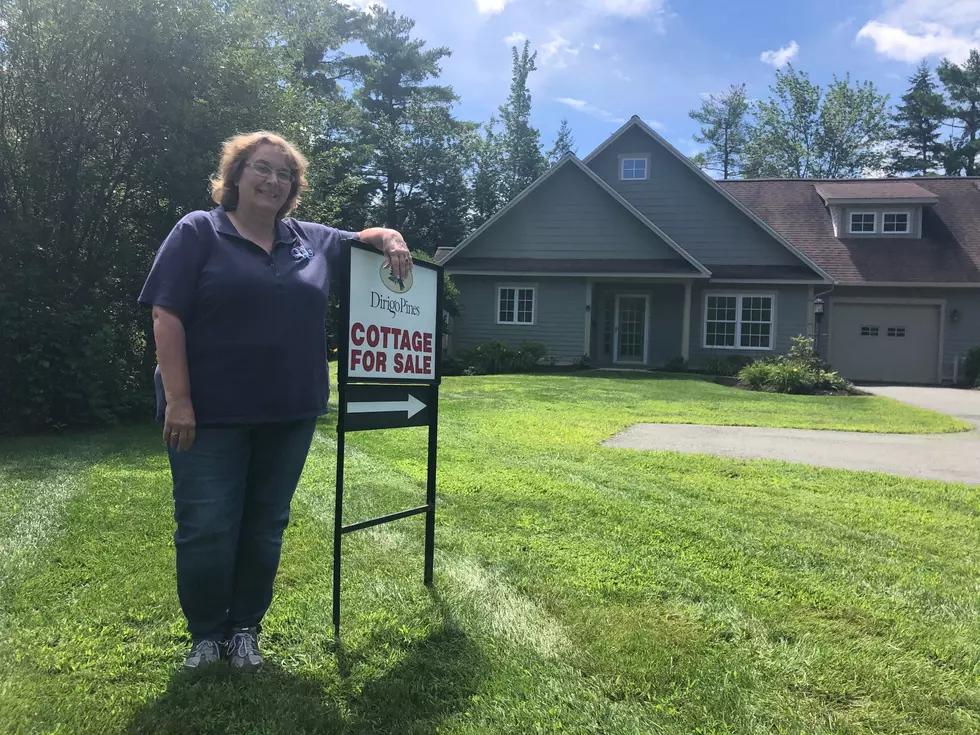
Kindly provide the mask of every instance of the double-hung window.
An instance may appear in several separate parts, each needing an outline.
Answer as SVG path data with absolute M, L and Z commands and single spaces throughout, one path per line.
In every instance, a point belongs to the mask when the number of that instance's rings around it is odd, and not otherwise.
M 762 350 L 772 350 L 774 314 L 774 295 L 736 294 L 707 294 L 705 305 L 705 348 L 712 348 Z
M 497 324 L 531 325 L 535 323 L 535 314 L 536 288 L 532 286 L 499 286 L 497 290 Z

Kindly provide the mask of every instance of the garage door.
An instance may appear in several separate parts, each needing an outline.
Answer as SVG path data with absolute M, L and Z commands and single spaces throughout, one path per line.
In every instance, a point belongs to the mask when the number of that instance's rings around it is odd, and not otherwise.
M 830 359 L 835 370 L 852 380 L 906 383 L 936 383 L 939 354 L 940 306 L 851 303 L 835 303 L 832 308 L 830 328 Z

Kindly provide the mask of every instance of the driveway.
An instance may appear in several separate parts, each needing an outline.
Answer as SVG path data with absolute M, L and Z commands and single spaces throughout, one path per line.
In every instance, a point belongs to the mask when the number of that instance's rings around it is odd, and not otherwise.
M 604 446 L 647 450 L 716 455 L 731 458 L 775 460 L 842 469 L 872 471 L 895 475 L 980 485 L 980 432 L 945 435 L 907 435 L 746 427 L 704 426 L 669 424 L 637 424 L 611 438 Z M 957 417 L 980 426 L 980 391 L 936 388 L 886 387 L 861 388 L 865 391 Z

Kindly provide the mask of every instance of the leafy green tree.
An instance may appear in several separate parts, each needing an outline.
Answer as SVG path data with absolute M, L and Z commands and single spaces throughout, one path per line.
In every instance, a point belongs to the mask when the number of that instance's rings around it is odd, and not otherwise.
M 503 143 L 496 118 L 492 115 L 490 119 L 483 127 L 483 135 L 477 139 L 475 150 L 475 171 L 472 179 L 473 209 L 470 228 L 474 229 L 491 217 L 502 207 L 505 200 L 505 191 L 503 165 L 504 157 Z
M 746 153 L 745 174 L 750 177 L 799 178 L 838 178 L 858 176 L 881 167 L 884 157 L 884 146 L 889 136 L 886 113 L 887 97 L 879 94 L 871 81 L 852 85 L 849 74 L 843 80 L 835 77 L 825 91 L 811 82 L 807 74 L 789 65 L 785 71 L 778 69 L 772 97 L 756 105 L 755 122 L 750 128 Z
M 947 117 L 960 123 L 960 131 L 950 142 L 945 167 L 948 175 L 961 175 L 974 176 L 980 172 L 976 158 L 980 152 L 980 53 L 975 49 L 970 52 L 968 59 L 960 66 L 945 59 L 939 66 L 937 72 L 950 103 Z
M 562 119 L 554 144 L 547 155 L 549 165 L 553 165 L 566 155 L 570 153 L 575 154 L 576 150 L 575 143 L 567 118 Z
M 224 138 L 242 130 L 264 128 L 290 129 L 303 106 L 285 83 L 281 54 L 232 8 L 201 0 L 135 4 L 118 0 L 7 0 L 0 4 L 0 371 L 0 421 L 7 429 L 101 423 L 147 409 L 153 395 L 147 383 L 154 353 L 147 314 L 135 302 L 157 247 L 178 219 L 189 210 L 211 206 L 207 184 Z
M 503 126 L 502 143 L 502 165 L 504 198 L 509 201 L 515 197 L 541 175 L 547 167 L 547 162 L 541 151 L 540 132 L 530 124 L 531 97 L 527 84 L 528 77 L 536 68 L 537 53 L 530 53 L 530 41 L 526 41 L 520 55 L 516 47 L 512 47 L 512 84 L 507 103 L 499 108 Z
M 741 171 L 743 158 L 748 138 L 748 121 L 749 105 L 744 84 L 737 84 L 718 95 L 712 94 L 702 101 L 701 109 L 689 112 L 689 116 L 702 124 L 700 134 L 693 136 L 696 142 L 708 145 L 708 149 L 691 158 L 695 164 L 706 170 L 720 173 L 723 179 L 737 177 Z
M 938 91 L 930 69 L 924 61 L 909 80 L 910 86 L 892 116 L 892 134 L 895 141 L 888 169 L 891 174 L 917 174 L 926 176 L 940 168 L 944 162 L 945 148 L 940 139 L 940 132 L 947 113 L 947 108 L 942 94 Z
M 819 86 L 812 83 L 806 73 L 795 70 L 791 64 L 784 70 L 776 70 L 776 83 L 771 87 L 772 97 L 757 103 L 755 113 L 756 121 L 749 130 L 744 174 L 751 178 L 805 178 L 819 175 L 819 163 L 816 146 L 820 122 L 819 118 L 821 93 Z
M 820 124 L 816 140 L 816 146 L 819 164 L 818 175 L 825 178 L 847 178 L 858 177 L 881 169 L 885 156 L 885 145 L 889 138 L 889 129 L 886 111 L 888 100 L 887 96 L 879 94 L 873 83 L 868 81 L 851 85 L 849 73 L 843 80 L 835 77 L 826 90 L 820 112 Z

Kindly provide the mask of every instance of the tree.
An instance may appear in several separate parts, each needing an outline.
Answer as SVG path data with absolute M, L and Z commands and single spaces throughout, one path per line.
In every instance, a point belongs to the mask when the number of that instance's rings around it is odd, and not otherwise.
M 148 409 L 153 396 L 149 381 L 154 351 L 148 314 L 135 302 L 158 245 L 180 217 L 191 210 L 211 207 L 206 181 L 215 168 L 222 140 L 238 131 L 263 128 L 298 132 L 309 126 L 297 118 L 308 113 L 308 100 L 298 92 L 282 45 L 271 40 L 276 27 L 254 22 L 237 4 L 220 5 L 209 0 L 175 0 L 165 3 L 133 3 L 122 0 L 7 0 L 0 5 L 0 371 L 0 429 L 103 423 Z
M 770 88 L 774 96 L 757 104 L 755 113 L 756 123 L 750 127 L 746 151 L 745 174 L 752 178 L 803 178 L 815 176 L 819 167 L 815 147 L 819 126 L 819 116 L 821 92 L 818 86 L 811 83 L 806 72 L 798 72 L 789 64 L 786 71 L 776 70 L 776 84 Z
M 548 164 L 541 151 L 540 132 L 530 124 L 531 96 L 527 86 L 528 77 L 536 68 L 537 53 L 530 54 L 530 41 L 525 41 L 523 52 L 519 54 L 516 47 L 512 47 L 512 84 L 507 103 L 499 108 L 503 125 L 502 145 L 503 155 L 502 168 L 505 199 L 509 200 L 515 197 L 542 174 Z
M 947 109 L 943 96 L 938 90 L 928 66 L 924 61 L 909 80 L 910 88 L 902 98 L 903 104 L 898 105 L 892 117 L 892 134 L 896 143 L 891 152 L 891 161 L 887 169 L 893 174 L 918 174 L 926 176 L 938 169 L 943 164 L 945 149 L 940 140 L 940 129 L 946 117 Z
M 749 105 L 746 95 L 744 83 L 730 86 L 728 90 L 718 95 L 712 94 L 702 101 L 701 109 L 689 112 L 689 116 L 702 124 L 700 135 L 693 136 L 695 141 L 709 146 L 707 150 L 696 155 L 692 160 L 699 166 L 704 169 L 721 173 L 724 180 L 739 175 L 743 164 L 742 160 L 747 142 Z
M 851 86 L 849 73 L 843 80 L 835 76 L 824 96 L 819 118 L 820 124 L 816 139 L 818 162 L 818 176 L 825 178 L 849 178 L 858 177 L 881 169 L 885 156 L 885 146 L 890 134 L 886 112 L 888 96 L 878 94 L 874 85 L 869 81 Z
M 561 158 L 570 153 L 576 153 L 575 141 L 572 136 L 570 127 L 567 118 L 563 118 L 553 146 L 547 155 L 548 162 L 551 166 L 558 162 Z
M 364 41 L 370 54 L 351 60 L 362 84 L 354 94 L 363 111 L 362 140 L 372 149 L 367 173 L 368 185 L 380 194 L 380 200 L 374 210 L 375 224 L 396 228 L 400 227 L 406 210 L 398 204 L 419 173 L 409 162 L 420 157 L 413 147 L 431 138 L 425 131 L 416 131 L 415 126 L 436 117 L 445 117 L 457 97 L 451 87 L 425 83 L 441 74 L 439 62 L 451 54 L 446 46 L 425 50 L 425 42 L 411 37 L 415 21 L 377 6 L 364 32 Z
M 964 172 L 968 176 L 977 175 L 980 170 L 976 159 L 980 151 L 980 52 L 974 49 L 970 53 L 966 62 L 961 66 L 944 59 L 936 71 L 950 101 L 948 116 L 961 124 L 960 134 L 951 138 L 946 165 L 947 175 L 959 175 Z
M 856 176 L 881 167 L 888 128 L 885 112 L 887 97 L 879 94 L 871 81 L 852 85 L 849 74 L 843 80 L 836 77 L 824 92 L 810 81 L 808 75 L 789 66 L 786 71 L 778 70 L 770 99 L 757 104 L 755 113 L 756 123 L 750 127 L 744 174 L 751 177 L 802 178 L 839 178 Z
M 470 226 L 475 229 L 497 212 L 505 201 L 505 194 L 503 164 L 504 157 L 503 142 L 497 128 L 498 122 L 492 115 L 490 119 L 483 127 L 483 136 L 477 140 L 475 148 L 475 170 L 472 183 L 473 201 L 473 213 Z

